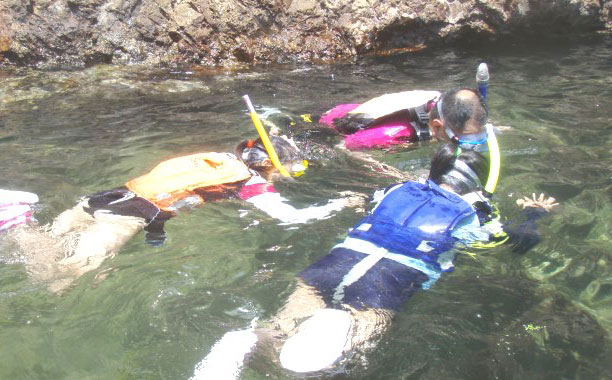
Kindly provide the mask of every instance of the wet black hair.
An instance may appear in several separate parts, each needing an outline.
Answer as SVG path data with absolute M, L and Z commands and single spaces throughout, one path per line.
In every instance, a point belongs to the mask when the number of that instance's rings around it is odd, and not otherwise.
M 470 88 L 461 88 L 448 90 L 441 97 L 441 110 L 444 123 L 452 130 L 461 133 L 466 127 L 467 122 L 472 119 L 482 127 L 486 124 L 488 116 L 488 106 L 478 91 Z M 431 112 L 430 118 L 441 118 L 437 107 L 434 107 Z M 465 97 L 457 95 L 463 91 L 468 91 L 474 94 L 476 97 Z
M 261 138 L 256 139 L 258 140 L 246 140 L 237 145 L 235 152 L 236 156 L 250 168 L 255 169 L 266 169 L 270 167 L 262 162 L 269 157 Z M 300 151 L 285 138 L 274 136 L 269 136 L 270 140 L 274 148 L 281 163 L 284 164 L 300 161 L 301 159 Z
M 445 184 L 451 187 L 456 193 L 461 195 L 478 190 L 474 184 L 470 174 L 455 165 L 457 161 L 461 161 L 469 167 L 476 175 L 481 184 L 485 184 L 488 178 L 489 170 L 489 160 L 480 153 L 472 150 L 466 150 L 456 155 L 458 146 L 451 142 L 444 145 L 434 156 L 431 163 L 429 179 L 438 185 Z M 460 175 L 452 175 L 451 171 L 456 171 Z M 460 179 L 465 176 L 465 180 Z

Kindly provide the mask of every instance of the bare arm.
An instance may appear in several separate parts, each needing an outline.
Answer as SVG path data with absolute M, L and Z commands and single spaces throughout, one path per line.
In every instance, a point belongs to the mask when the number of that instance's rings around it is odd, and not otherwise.
M 287 200 L 278 193 L 274 192 L 268 192 L 251 197 L 247 201 L 263 212 L 285 224 L 298 224 L 305 223 L 312 220 L 318 220 L 327 218 L 331 216 L 333 212 L 339 211 L 346 207 L 356 207 L 363 204 L 364 197 L 355 193 L 345 197 L 331 200 L 325 205 L 318 206 L 314 206 L 298 209 L 289 204 Z
M 348 155 L 358 160 L 362 161 L 364 165 L 374 171 L 403 182 L 411 180 L 411 181 L 415 181 L 418 179 L 415 175 L 404 172 L 392 166 L 379 161 L 366 152 L 349 150 L 344 147 L 344 143 L 335 146 L 344 151 Z

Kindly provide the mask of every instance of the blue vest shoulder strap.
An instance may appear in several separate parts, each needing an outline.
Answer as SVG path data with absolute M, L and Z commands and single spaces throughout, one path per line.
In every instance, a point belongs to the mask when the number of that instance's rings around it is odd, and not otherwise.
M 392 252 L 405 254 L 423 260 L 437 266 L 437 256 L 452 247 L 454 243 L 451 233 L 455 226 L 463 219 L 475 213 L 472 207 L 458 195 L 442 189 L 430 180 L 423 184 L 412 182 L 407 182 L 387 194 L 373 211 L 358 223 L 349 234 L 349 236 L 369 241 L 385 248 Z

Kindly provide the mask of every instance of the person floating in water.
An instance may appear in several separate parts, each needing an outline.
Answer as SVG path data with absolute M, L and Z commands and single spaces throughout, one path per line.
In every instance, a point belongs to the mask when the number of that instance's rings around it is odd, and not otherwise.
M 345 147 L 350 150 L 358 150 L 389 147 L 394 145 L 435 139 L 440 141 L 455 140 L 473 148 L 483 147 L 482 143 L 476 145 L 474 141 L 487 141 L 484 127 L 488 113 L 487 100 L 489 73 L 486 63 L 481 63 L 478 67 L 476 77 L 478 89 L 467 88 L 450 90 L 442 94 L 437 91 L 417 90 L 386 94 L 369 100 L 362 104 L 341 104 L 324 113 L 319 119 L 319 123 L 334 128 L 345 136 Z M 482 123 L 465 126 L 459 121 L 463 118 L 474 120 L 484 118 Z M 468 116 L 473 113 L 476 117 Z
M 486 102 L 477 90 L 466 88 L 449 90 L 444 93 L 418 90 L 387 94 L 372 99 L 362 104 L 341 104 L 326 112 L 319 118 L 319 123 L 332 127 L 344 135 L 345 147 L 350 150 L 359 150 L 384 147 L 420 141 L 434 140 L 445 141 L 455 139 L 463 143 L 486 140 L 485 124 L 488 113 Z M 464 124 L 468 120 L 474 120 L 473 124 Z M 485 121 L 477 123 L 478 118 Z
M 26 256 L 26 265 L 33 276 L 40 280 L 52 281 L 50 289 L 59 291 L 83 274 L 99 267 L 105 259 L 116 254 L 138 231 L 145 229 L 147 241 L 154 245 L 161 244 L 165 238 L 163 224 L 182 210 L 220 199 L 239 198 L 284 223 L 303 223 L 313 220 L 326 218 L 345 207 L 358 205 L 364 199 L 354 194 L 331 200 L 323 205 L 297 209 L 277 192 L 272 183 L 279 175 L 260 139 L 244 141 L 237 146 L 235 154 L 210 152 L 200 153 L 174 158 L 160 163 L 147 174 L 126 182 L 125 186 L 89 195 L 74 207 L 61 213 L 42 234 L 32 229 L 17 229 L 13 236 Z M 271 142 L 283 166 L 294 175 L 302 173 L 307 165 L 298 148 L 289 138 L 272 136 Z
M 298 289 L 279 314 L 277 330 L 288 338 L 280 351 L 280 361 L 284 368 L 297 372 L 311 372 L 328 368 L 354 349 L 362 349 L 385 330 L 392 318 L 418 289 L 428 289 L 445 273 L 453 271 L 456 252 L 469 247 L 471 243 L 506 242 L 514 245 L 514 251 L 525 252 L 539 241 L 534 221 L 556 205 L 554 198 L 522 199 L 519 203 L 526 211 L 527 222 L 517 224 L 500 225 L 482 192 L 488 173 L 486 159 L 475 151 L 457 152 L 456 147 L 451 144 L 441 149 L 433 159 L 429 179 L 424 183 L 408 182 L 390 187 L 374 196 L 376 204 L 373 210 L 350 230 L 346 239 L 331 250 L 329 254 L 298 274 Z M 303 314 L 303 309 L 296 313 L 309 296 L 314 307 Z M 303 318 L 309 318 L 300 325 L 293 323 Z M 329 331 L 335 331 L 330 340 L 325 337 Z M 326 346 L 325 353 L 316 347 Z M 290 304 L 298 301 L 300 306 Z
M 389 325 L 395 313 L 401 309 L 416 291 L 431 288 L 444 273 L 453 272 L 456 253 L 477 243 L 512 243 L 515 251 L 525 252 L 538 242 L 539 238 L 534 221 L 543 216 L 556 205 L 554 198 L 538 197 L 521 199 L 517 203 L 525 209 L 526 222 L 501 224 L 483 192 L 489 171 L 488 160 L 476 151 L 466 151 L 448 142 L 432 159 L 429 177 L 425 182 L 406 182 L 391 186 L 374 194 L 375 206 L 369 214 L 348 231 L 348 236 L 325 256 L 298 274 L 296 290 L 291 294 L 282 309 L 259 329 L 231 333 L 235 342 L 240 335 L 245 345 L 244 352 L 249 352 L 257 343 L 272 337 L 271 343 L 282 367 L 293 372 L 304 373 L 327 370 L 339 364 L 356 352 L 362 352 L 373 346 Z M 194 379 L 199 379 L 225 368 L 206 359 L 196 367 Z M 222 357 L 223 343 L 214 347 L 209 356 Z M 241 363 L 234 361 L 234 374 Z M 233 346 L 233 352 L 239 352 L 240 348 Z

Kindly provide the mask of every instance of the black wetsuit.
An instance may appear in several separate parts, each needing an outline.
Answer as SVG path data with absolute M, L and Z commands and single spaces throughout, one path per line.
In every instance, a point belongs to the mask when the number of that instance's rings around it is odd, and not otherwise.
M 105 191 L 98 192 L 91 195 L 87 198 L 88 207 L 84 207 L 85 211 L 93 215 L 95 211 L 102 210 L 109 211 L 113 214 L 123 216 L 130 216 L 144 219 L 146 225 L 144 229 L 146 232 L 145 240 L 152 245 L 160 245 L 165 239 L 165 234 L 163 230 L 164 222 L 174 216 L 174 213 L 161 210 L 147 199 L 137 196 L 125 187 L 121 187 Z

